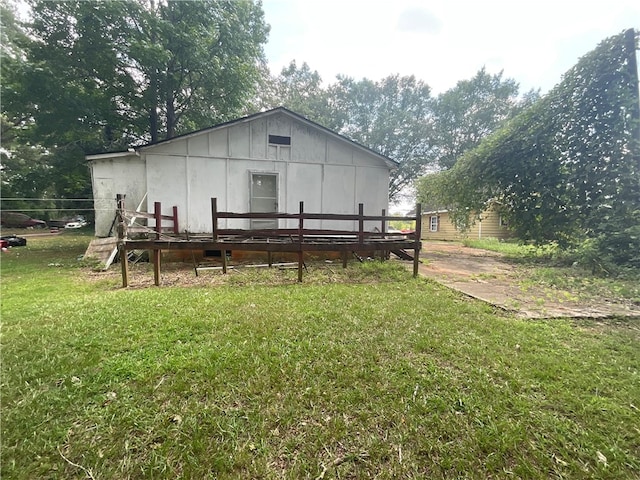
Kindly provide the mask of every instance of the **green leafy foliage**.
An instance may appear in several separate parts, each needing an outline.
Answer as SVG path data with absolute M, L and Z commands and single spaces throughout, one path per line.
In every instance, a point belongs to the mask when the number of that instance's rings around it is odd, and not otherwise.
M 503 127 L 461 158 L 451 172 L 438 180 L 438 193 L 455 217 L 463 219 L 471 212 L 483 210 L 491 201 L 500 205 L 511 226 L 521 239 L 539 242 L 556 241 L 565 247 L 587 238 L 603 238 L 599 243 L 603 248 L 614 239 L 625 252 L 635 244 L 637 217 L 634 213 L 640 207 L 640 166 L 638 154 L 639 103 L 636 60 L 637 36 L 632 29 L 604 41 L 566 73 L 563 80 L 547 95 L 511 120 Z M 630 262 L 629 254 L 617 254 L 615 262 Z
M 377 82 L 366 79 L 357 81 L 352 78 L 339 76 L 337 83 L 330 87 L 332 101 L 334 102 L 337 117 L 341 120 L 340 132 L 355 141 L 399 162 L 399 167 L 393 172 L 390 184 L 389 197 L 393 199 L 432 163 L 429 157 L 432 134 L 430 86 L 412 76 L 391 75 Z
M 14 130 L 15 145 L 34 145 L 47 149 L 47 155 L 41 158 L 48 169 L 56 197 L 90 196 L 89 172 L 84 163 L 84 154 L 125 149 L 132 144 L 163 139 L 233 118 L 244 112 L 253 96 L 262 73 L 263 47 L 268 33 L 260 3 L 248 0 L 183 2 L 179 1 L 105 2 L 85 1 L 54 2 L 30 0 L 30 22 L 23 24 L 10 15 L 3 15 L 3 31 L 12 43 L 4 49 L 13 53 L 2 66 L 2 114 Z M 28 161 L 19 147 L 11 151 L 11 156 Z M 42 191 L 49 187 L 38 182 L 31 188 Z
M 294 61 L 270 82 L 270 93 L 267 97 L 266 106 L 283 105 L 304 116 L 398 162 L 399 166 L 392 174 L 389 195 L 390 199 L 395 199 L 404 187 L 408 187 L 419 174 L 434 164 L 430 156 L 432 135 L 432 101 L 429 85 L 411 76 L 390 75 L 377 82 L 365 78 L 360 80 L 339 75 L 334 83 L 325 88 L 317 71 L 312 71 L 305 62 L 299 68 Z
M 312 71 L 307 63 L 303 62 L 300 67 L 293 60 L 287 67 L 283 68 L 278 76 L 270 79 L 265 85 L 266 96 L 264 92 L 259 98 L 261 107 L 270 109 L 283 106 L 321 125 L 333 130 L 339 130 L 341 123 L 334 110 L 328 89 L 322 86 L 322 78 L 316 70 Z
M 493 132 L 507 120 L 535 101 L 538 96 L 537 92 L 532 91 L 519 98 L 519 88 L 515 80 L 503 77 L 503 72 L 494 75 L 488 74 L 483 66 L 472 79 L 459 81 L 455 87 L 441 94 L 433 100 L 434 136 L 432 141 L 435 146 L 435 153 L 439 167 L 447 169 L 452 167 L 465 152 L 477 146 L 481 140 Z

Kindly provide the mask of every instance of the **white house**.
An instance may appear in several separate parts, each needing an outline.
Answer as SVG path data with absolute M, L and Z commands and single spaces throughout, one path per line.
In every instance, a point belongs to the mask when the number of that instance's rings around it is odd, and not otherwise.
M 217 198 L 218 211 L 245 212 L 298 212 L 299 202 L 303 200 L 305 212 L 350 214 L 358 212 L 358 203 L 364 203 L 365 215 L 378 215 L 388 207 L 389 172 L 397 166 L 396 162 L 284 108 L 280 107 L 167 140 L 141 146 L 122 152 L 90 155 L 86 157 L 90 166 L 96 215 L 96 237 L 108 236 L 115 217 L 116 194 L 125 194 L 127 209 L 134 209 L 141 205 L 141 210 L 152 212 L 154 202 L 162 202 L 163 214 L 170 214 L 172 206 L 178 206 L 179 232 L 207 233 L 212 231 L 210 198 Z M 232 219 L 219 228 L 266 227 L 265 221 Z M 307 228 L 351 228 L 331 221 L 308 223 Z M 279 228 L 296 226 L 280 220 Z

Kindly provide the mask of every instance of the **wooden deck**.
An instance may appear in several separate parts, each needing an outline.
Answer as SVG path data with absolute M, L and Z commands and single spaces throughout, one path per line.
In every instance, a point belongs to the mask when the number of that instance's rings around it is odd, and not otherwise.
M 129 229 L 127 219 L 134 215 L 140 216 L 140 212 L 129 212 L 124 209 L 124 197 L 118 196 L 118 247 L 121 259 L 126 258 L 130 250 L 149 250 L 153 252 L 154 274 L 154 285 L 160 285 L 160 251 L 182 250 L 221 251 L 222 271 L 227 271 L 227 252 L 238 251 L 249 251 L 273 253 L 278 252 L 298 253 L 298 281 L 302 282 L 304 265 L 304 254 L 310 252 L 340 252 L 343 259 L 343 266 L 346 266 L 346 257 L 349 252 L 382 252 L 383 257 L 394 251 L 410 256 L 405 250 L 413 250 L 413 274 L 417 277 L 420 247 L 420 205 L 417 205 L 416 215 L 411 217 L 387 216 L 384 210 L 377 216 L 367 216 L 363 214 L 364 206 L 359 204 L 359 214 L 330 214 L 306 213 L 301 201 L 299 213 L 252 213 L 218 212 L 216 199 L 211 199 L 212 223 L 212 233 L 204 235 L 177 233 L 177 209 L 173 207 L 172 216 L 162 215 L 162 206 L 156 202 L 153 214 L 146 214 L 155 220 L 154 227 L 146 227 L 148 238 L 130 239 L 130 233 L 141 234 L 142 228 Z M 231 218 L 240 219 L 296 220 L 298 228 L 258 229 L 219 229 L 219 220 Z M 358 230 L 305 229 L 305 222 L 310 220 L 323 220 L 357 222 Z M 409 233 L 390 233 L 386 231 L 387 221 L 416 221 L 416 230 Z M 123 288 L 128 286 L 128 263 L 121 260 Z M 364 225 L 375 221 L 379 226 L 372 231 L 365 231 Z M 163 226 L 168 221 L 174 222 L 171 227 Z

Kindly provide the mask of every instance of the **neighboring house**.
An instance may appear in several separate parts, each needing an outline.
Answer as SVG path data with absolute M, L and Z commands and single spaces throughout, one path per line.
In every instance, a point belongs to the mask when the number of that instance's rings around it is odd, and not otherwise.
M 505 239 L 513 238 L 514 235 L 508 227 L 508 225 L 499 212 L 492 208 L 481 213 L 480 217 L 471 228 L 465 231 L 458 229 L 451 219 L 448 210 L 433 210 L 422 213 L 422 239 L 427 240 L 438 240 L 459 241 L 467 238 L 472 239 L 490 238 Z
M 126 208 L 132 210 L 140 206 L 143 211 L 152 212 L 154 202 L 162 202 L 163 214 L 170 214 L 173 206 L 178 206 L 179 232 L 207 233 L 212 231 L 210 199 L 216 197 L 218 211 L 243 212 L 277 212 L 298 213 L 300 200 L 304 202 L 304 212 L 348 214 L 358 213 L 358 203 L 364 203 L 365 215 L 380 215 L 382 209 L 388 209 L 388 191 L 390 172 L 397 166 L 396 162 L 284 108 L 280 107 L 167 140 L 141 146 L 124 152 L 108 153 L 86 156 L 90 166 L 96 214 L 95 229 L 96 236 L 104 237 L 109 235 L 116 211 L 115 194 L 126 194 Z M 289 220 L 280 220 L 276 226 L 271 220 L 246 220 L 230 219 L 219 228 L 242 228 L 297 227 Z M 304 227 L 350 229 L 348 222 L 310 221 Z

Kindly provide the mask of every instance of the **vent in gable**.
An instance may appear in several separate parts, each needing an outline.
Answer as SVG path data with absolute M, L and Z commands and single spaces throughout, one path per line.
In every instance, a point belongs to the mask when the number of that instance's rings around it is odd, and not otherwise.
M 276 145 L 291 145 L 291 137 L 287 136 L 269 135 L 268 140 L 269 140 L 269 144 Z

